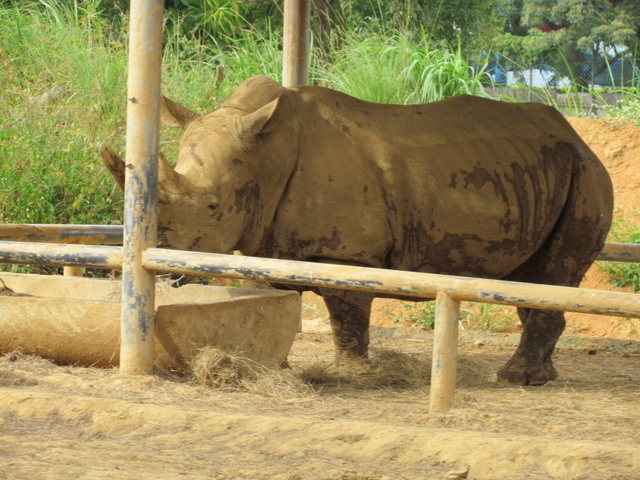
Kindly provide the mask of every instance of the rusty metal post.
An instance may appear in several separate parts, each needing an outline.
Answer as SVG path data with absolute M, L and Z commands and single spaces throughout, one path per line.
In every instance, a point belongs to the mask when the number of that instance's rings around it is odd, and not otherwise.
M 457 353 L 458 327 L 460 302 L 454 299 L 444 292 L 438 292 L 436 299 L 436 313 L 434 333 L 433 353 L 431 377 L 430 404 L 429 411 L 434 412 L 444 412 L 452 409 L 455 391 L 457 370 Z
M 0 224 L 0 241 L 44 242 L 55 243 L 84 244 L 103 244 L 122 245 L 123 227 L 120 225 L 66 225 L 44 224 Z
M 152 373 L 154 357 L 154 322 L 155 274 L 142 266 L 142 255 L 145 249 L 155 246 L 157 225 L 157 196 L 159 137 L 160 86 L 162 47 L 163 0 L 132 0 L 130 8 L 130 28 L 128 74 L 128 92 L 124 229 L 123 280 L 121 331 L 120 371 L 124 374 L 137 374 Z
M 307 85 L 309 81 L 310 4 L 309 0 L 285 0 L 284 9 L 283 68 L 283 86 Z

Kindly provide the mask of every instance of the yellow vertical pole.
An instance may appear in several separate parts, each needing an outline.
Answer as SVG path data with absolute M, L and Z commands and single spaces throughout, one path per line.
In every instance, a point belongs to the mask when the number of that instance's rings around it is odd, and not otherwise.
M 283 57 L 283 86 L 307 85 L 309 82 L 309 56 L 310 22 L 310 4 L 309 0 L 285 0 L 284 9 Z
M 154 357 L 154 314 L 155 274 L 142 267 L 142 255 L 145 249 L 156 246 L 157 214 L 157 181 L 159 141 L 160 86 L 162 46 L 163 0 L 132 0 L 130 6 L 130 28 L 128 74 L 128 92 L 124 232 L 122 316 L 121 325 L 120 371 L 124 374 L 137 374 L 152 373 Z
M 63 269 L 63 275 L 66 276 L 83 276 L 84 272 L 84 268 L 83 267 L 71 266 L 64 266 Z
M 431 379 L 430 402 L 430 412 L 445 412 L 452 408 L 454 399 L 457 369 L 457 351 L 458 329 L 460 302 L 452 298 L 444 292 L 438 292 L 436 299 L 436 311 Z

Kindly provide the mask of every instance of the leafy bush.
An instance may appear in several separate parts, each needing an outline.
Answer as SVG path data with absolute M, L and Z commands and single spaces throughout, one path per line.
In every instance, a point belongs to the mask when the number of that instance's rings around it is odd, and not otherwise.
M 623 123 L 634 123 L 635 125 L 640 127 L 640 101 L 638 98 L 638 93 L 635 89 L 625 92 L 627 93 L 622 100 L 617 106 L 605 106 L 603 109 L 606 115 L 614 118 L 616 122 Z
M 636 263 L 622 262 L 600 262 L 599 265 L 602 271 L 610 276 L 610 280 L 615 286 L 619 287 L 631 285 L 636 292 L 640 290 L 640 264 Z M 615 220 L 611 230 L 609 239 L 614 242 L 631 243 L 640 243 L 640 227 L 622 219 Z

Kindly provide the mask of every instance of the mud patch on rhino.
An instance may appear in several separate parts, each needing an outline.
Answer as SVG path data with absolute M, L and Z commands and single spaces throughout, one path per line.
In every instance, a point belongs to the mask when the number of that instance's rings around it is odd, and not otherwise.
M 240 188 L 235 190 L 235 199 L 234 203 L 235 209 L 235 213 L 240 213 L 244 212 L 250 208 L 252 203 L 260 201 L 260 185 L 255 182 L 248 182 Z

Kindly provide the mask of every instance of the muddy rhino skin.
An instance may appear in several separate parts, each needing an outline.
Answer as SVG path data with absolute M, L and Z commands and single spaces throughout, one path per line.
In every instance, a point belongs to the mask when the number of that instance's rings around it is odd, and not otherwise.
M 511 104 L 465 95 L 430 104 L 401 106 L 368 103 L 329 89 L 313 86 L 285 88 L 266 76 L 247 79 L 217 111 L 203 117 L 165 98 L 161 109 L 164 124 L 185 128 L 175 169 L 162 157 L 159 167 L 159 245 L 184 250 L 225 253 L 240 249 L 245 255 L 490 278 L 576 287 L 603 246 L 612 217 L 612 186 L 606 169 L 558 111 L 540 104 Z M 565 325 L 563 312 L 518 308 L 524 328 L 521 341 L 513 357 L 498 373 L 499 380 L 514 384 L 542 384 L 558 377 L 550 356 Z M 370 307 L 374 294 L 318 287 L 330 311 L 338 365 L 357 363 L 367 356 Z M 121 186 L 125 185 L 122 160 L 107 147 L 101 148 L 103 160 Z

